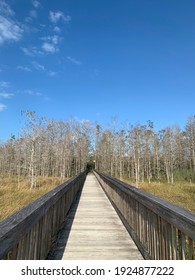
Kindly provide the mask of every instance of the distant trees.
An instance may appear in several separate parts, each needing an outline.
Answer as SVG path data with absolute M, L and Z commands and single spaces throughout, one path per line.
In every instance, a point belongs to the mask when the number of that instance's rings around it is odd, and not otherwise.
M 17 175 L 19 179 L 22 176 L 28 176 L 30 188 L 36 188 L 36 180 L 37 176 L 54 176 L 61 177 L 62 183 L 66 177 L 71 177 L 84 170 L 85 170 L 90 151 L 90 135 L 91 125 L 87 122 L 80 122 L 75 120 L 61 121 L 56 121 L 38 117 L 34 112 L 25 112 L 22 114 L 26 117 L 26 122 L 22 134 L 18 137 L 12 136 L 7 142 L 0 145 L 0 174 Z
M 188 118 L 188 120 L 185 129 L 186 136 L 187 152 L 186 150 L 189 163 L 189 169 L 195 172 L 195 116 Z
M 128 178 L 138 186 L 141 181 L 161 181 L 165 180 L 172 185 L 175 180 L 182 180 L 195 181 L 195 116 L 188 118 L 186 125 L 183 130 L 176 126 L 171 126 L 159 131 L 155 131 L 153 123 L 149 121 L 145 124 L 127 125 L 117 129 L 114 124 L 104 130 L 99 124 L 93 125 L 85 121 L 79 121 L 72 119 L 65 121 L 57 121 L 37 116 L 35 112 L 22 112 L 26 121 L 21 134 L 17 137 L 13 135 L 4 143 L 0 144 L 0 174 L 9 176 L 16 175 L 18 178 L 18 186 L 20 181 L 20 176 L 28 176 L 30 188 L 35 188 L 37 184 L 37 176 L 54 176 L 60 177 L 62 182 L 67 177 L 73 176 L 86 169 L 87 163 L 94 162 L 96 169 L 107 173 L 114 177 L 123 178 Z
M 175 180 L 182 180 L 195 181 L 195 117 L 191 117 L 188 119 L 184 130 L 182 130 L 177 126 L 171 126 L 159 131 L 154 130 L 153 124 L 150 120 L 144 125 L 130 125 L 124 130 L 115 131 L 111 129 L 99 132 L 98 133 L 98 143 L 96 151 L 97 158 L 96 159 L 96 165 L 98 169 L 116 177 L 125 177 L 131 179 L 137 186 L 142 181 L 146 180 L 150 183 L 152 181 L 162 181 L 166 180 L 168 183 L 173 184 Z

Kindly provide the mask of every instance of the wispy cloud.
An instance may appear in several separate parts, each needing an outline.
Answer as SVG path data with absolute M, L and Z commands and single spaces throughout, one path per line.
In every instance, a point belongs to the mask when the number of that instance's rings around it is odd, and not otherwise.
M 0 99 L 9 99 L 13 97 L 14 95 L 14 94 L 6 92 L 0 92 Z M 0 112 L 5 111 L 3 110 L 7 109 L 7 106 L 5 104 L 1 103 L 0 104 Z
M 5 111 L 3 110 L 7 109 L 7 106 L 1 103 L 0 104 L 0 112 Z
M 0 98 L 9 99 L 13 96 L 15 95 L 11 93 L 7 93 L 3 92 L 4 93 L 0 93 Z
M 10 7 L 5 1 L 1 0 L 0 3 L 0 43 L 1 45 L 7 41 L 17 42 L 18 41 L 21 39 L 24 32 L 24 29 L 22 28 L 22 24 L 18 23 L 14 18 L 14 12 Z
M 58 51 L 58 48 L 54 47 L 56 46 L 48 42 L 45 42 L 42 44 L 42 48 L 45 52 L 50 53 L 54 53 Z
M 29 67 L 25 66 L 24 66 L 19 65 L 18 67 L 17 65 L 17 70 L 20 70 L 26 72 L 32 72 L 32 71 Z
M 2 16 L 0 16 L 0 44 L 2 44 L 7 41 L 13 41 L 17 42 L 18 41 L 22 38 L 23 30 L 17 23 L 10 19 L 8 19 Z
M 61 41 L 63 38 L 58 35 L 54 34 L 56 35 L 50 36 L 42 37 L 39 39 L 43 41 L 43 42 L 39 49 L 37 46 L 20 47 L 21 51 L 25 54 L 24 55 L 31 57 L 39 56 L 43 56 L 43 55 L 48 53 L 52 54 L 57 52 L 59 51 L 59 47 L 58 46 Z
M 6 16 L 14 16 L 15 13 L 14 12 L 7 3 L 3 0 L 1 0 L 0 3 L 0 8 L 1 14 L 4 14 Z
M 13 97 L 14 95 L 13 93 L 7 92 L 7 88 L 11 87 L 10 86 L 10 83 L 6 81 L 0 81 L 0 99 L 9 99 Z M 7 107 L 5 104 L 1 103 L 0 104 L 0 111 L 3 111 L 8 108 Z
M 41 92 L 29 89 L 27 89 L 23 91 L 25 92 L 23 93 L 33 96 L 43 96 L 43 94 Z
M 70 22 L 71 21 L 71 17 L 69 15 L 65 16 L 63 12 L 59 11 L 56 12 L 50 11 L 49 16 L 50 21 L 55 24 L 59 21 L 62 20 L 66 22 Z
M 0 81 L 0 87 L 5 88 L 11 87 L 10 86 L 10 82 L 4 81 Z
M 46 96 L 46 95 L 39 91 L 32 89 L 26 89 L 20 92 L 23 94 L 28 95 L 32 97 L 41 98 L 42 100 L 49 101 L 50 99 L 50 98 Z
M 54 53 L 59 51 L 58 45 L 62 38 L 57 35 L 53 35 L 55 36 L 49 36 L 41 38 L 44 42 L 42 45 L 42 48 L 45 52 L 50 53 Z
M 55 71 L 47 70 L 44 65 L 39 63 L 36 61 L 32 61 L 31 63 L 34 69 L 38 71 L 42 72 L 51 77 L 53 77 L 57 75 L 58 73 Z M 33 69 L 30 68 L 25 66 L 17 66 L 17 69 L 23 71 L 28 72 L 32 72 Z M 23 92 L 30 95 L 41 95 L 43 94 L 39 94 L 41 93 L 33 90 L 27 90 L 23 91 Z
M 32 51 L 28 48 L 24 47 L 19 48 L 21 49 L 23 53 L 27 56 L 33 56 L 33 55 Z
M 53 77 L 57 75 L 57 72 L 53 71 L 49 71 L 48 74 L 50 77 Z
M 67 59 L 74 64 L 79 65 L 83 64 L 82 63 L 82 62 L 76 59 L 71 57 L 72 56 L 67 56 Z
M 61 29 L 57 26 L 55 26 L 53 30 L 55 31 L 53 32 L 60 33 L 61 33 Z
M 37 63 L 39 62 L 33 61 L 32 64 L 35 69 L 39 71 L 45 71 L 45 66 L 41 64 Z
M 23 53 L 27 56 L 31 57 L 40 56 L 44 54 L 42 51 L 41 51 L 36 47 L 35 47 L 29 46 L 31 47 L 26 48 L 28 47 L 22 47 L 20 48 Z
M 33 0 L 32 2 L 33 8 L 34 9 L 30 10 L 29 14 L 25 19 L 26 22 L 31 22 L 38 17 L 38 15 L 37 10 L 42 6 L 40 2 L 36 0 Z
M 37 11 L 35 10 L 31 10 L 29 13 L 29 14 L 25 19 L 26 22 L 30 22 L 37 18 Z
M 59 43 L 62 38 L 56 35 L 48 37 L 49 41 L 50 39 L 52 43 L 56 45 Z
M 35 0 L 33 0 L 32 3 L 33 6 L 35 6 L 33 7 L 37 9 L 41 7 L 41 3 L 39 1 Z

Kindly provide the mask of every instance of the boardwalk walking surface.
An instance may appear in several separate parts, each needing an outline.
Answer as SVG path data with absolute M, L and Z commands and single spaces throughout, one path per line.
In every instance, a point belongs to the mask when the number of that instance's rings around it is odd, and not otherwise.
M 74 206 L 69 215 L 66 223 L 64 227 L 61 231 L 57 241 L 55 251 L 51 259 L 80 260 L 122 260 L 133 260 L 144 259 L 134 243 L 110 202 L 93 174 L 89 174 L 86 179 L 80 199 L 77 205 Z

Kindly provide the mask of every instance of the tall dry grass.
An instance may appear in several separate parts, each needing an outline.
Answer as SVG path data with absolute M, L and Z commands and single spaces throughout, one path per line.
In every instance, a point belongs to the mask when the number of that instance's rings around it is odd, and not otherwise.
M 0 221 L 1 221 L 13 213 L 19 210 L 51 190 L 57 186 L 61 183 L 60 178 L 54 177 L 37 177 L 37 188 L 31 190 L 28 185 L 28 178 L 20 178 L 20 180 L 15 176 L 10 177 L 0 176 Z M 143 190 L 165 199 L 178 205 L 191 211 L 195 212 L 195 184 L 182 183 L 177 183 L 173 185 L 169 185 L 164 183 L 153 182 L 149 184 L 145 182 L 141 182 L 139 186 Z M 134 185 L 134 184 L 127 180 L 123 180 L 129 184 Z
M 30 189 L 28 183 L 28 178 L 20 178 L 20 180 L 16 177 L 13 176 L 11 177 L 0 176 L 0 221 L 1 221 L 12 214 L 35 200 L 51 190 L 60 184 L 60 178 L 54 177 L 38 177 L 37 180 L 37 187 L 34 189 Z
M 180 206 L 193 212 L 195 212 L 195 184 L 191 184 L 186 182 L 178 182 L 173 185 L 172 185 L 165 183 L 153 182 L 149 184 L 150 183 L 144 182 L 139 183 L 139 188 L 145 191 L 169 201 Z M 134 184 L 127 180 L 124 181 L 129 184 L 134 185 Z

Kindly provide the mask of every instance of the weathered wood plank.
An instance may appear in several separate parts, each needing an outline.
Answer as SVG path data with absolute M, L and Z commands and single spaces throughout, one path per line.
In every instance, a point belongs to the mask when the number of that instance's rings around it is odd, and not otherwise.
M 73 209 L 69 216 L 64 228 L 61 233 L 57 241 L 56 249 L 53 253 L 53 259 L 97 259 L 144 259 L 135 245 L 121 221 L 93 174 L 87 176 L 77 210 Z

